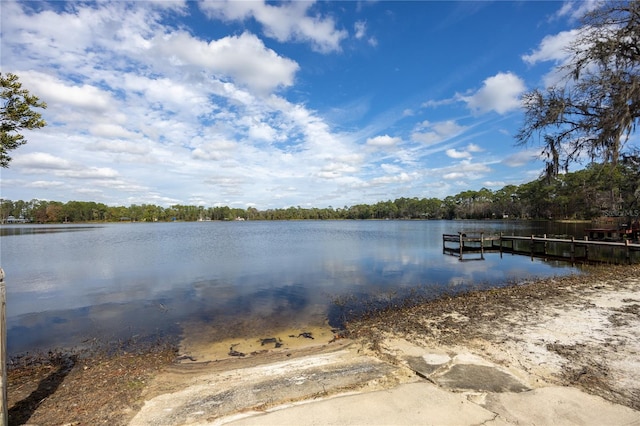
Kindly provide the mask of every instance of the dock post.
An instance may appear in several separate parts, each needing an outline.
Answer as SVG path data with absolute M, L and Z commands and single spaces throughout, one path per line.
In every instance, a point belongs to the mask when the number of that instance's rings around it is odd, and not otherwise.
M 573 235 L 571 238 L 571 246 L 570 253 L 572 265 L 575 261 L 575 238 Z
M 484 259 L 484 234 L 482 231 L 480 234 L 480 242 L 481 248 L 480 246 L 481 255 L 481 259 L 485 260 Z
M 547 238 L 547 234 L 543 234 L 543 238 L 545 241 L 544 240 L 543 253 L 545 257 L 547 254 L 547 246 L 548 244 L 546 240 Z
M 534 240 L 534 236 L 532 233 L 531 237 L 530 246 L 530 252 L 531 258 L 533 261 L 534 255 L 534 244 L 535 244 Z
M 463 258 L 463 249 L 464 245 L 463 234 L 462 232 L 459 232 L 459 260 L 462 260 Z
M 2 407 L 0 407 L 0 424 L 4 426 L 8 425 L 7 389 L 7 372 L 6 359 L 7 355 L 6 346 L 6 289 L 4 280 L 5 274 L 2 268 L 0 268 L 0 358 L 1 390 L 2 394 L 0 399 L 1 401 Z
M 585 253 L 585 261 L 588 262 L 589 249 L 589 245 L 587 244 L 586 243 L 584 247 Z M 589 241 L 588 236 L 584 236 L 584 241 Z
M 629 243 L 629 239 L 625 239 L 625 251 L 626 259 L 628 264 L 631 264 L 630 250 Z
M 502 238 L 503 236 L 503 232 L 500 232 L 500 238 L 499 240 L 500 248 L 499 248 L 501 257 L 502 259 L 503 248 L 502 243 L 503 245 Z

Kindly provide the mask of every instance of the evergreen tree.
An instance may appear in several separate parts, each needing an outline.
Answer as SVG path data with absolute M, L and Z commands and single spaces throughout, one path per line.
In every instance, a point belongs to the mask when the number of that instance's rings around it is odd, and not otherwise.
M 7 168 L 11 160 L 9 152 L 19 147 L 27 142 L 20 131 L 24 129 L 30 130 L 43 127 L 47 124 L 38 113 L 31 108 L 46 108 L 46 104 L 23 88 L 17 75 L 9 73 L 4 75 L 0 72 L 0 81 L 2 104 L 0 110 L 0 167 Z

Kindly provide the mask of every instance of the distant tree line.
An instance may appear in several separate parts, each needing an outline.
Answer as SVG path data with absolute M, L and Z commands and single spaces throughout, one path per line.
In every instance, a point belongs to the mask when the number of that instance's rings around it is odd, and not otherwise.
M 640 155 L 624 157 L 616 166 L 592 164 L 584 169 L 550 178 L 542 178 L 520 185 L 508 185 L 496 191 L 485 188 L 478 190 L 469 190 L 444 198 L 401 198 L 369 204 L 360 204 L 342 207 L 312 208 L 292 207 L 276 209 L 259 210 L 255 208 L 208 207 L 191 205 L 176 205 L 165 207 L 149 204 L 135 204 L 128 206 L 108 206 L 102 203 L 79 201 L 62 202 L 38 200 L 24 201 L 0 200 L 0 220 L 5 224 L 9 218 L 17 219 L 22 218 L 33 223 L 126 222 L 153 222 L 210 220 L 215 221 L 242 219 L 247 220 L 328 220 L 351 219 L 488 219 L 492 218 L 553 219 L 590 219 L 604 215 L 620 215 L 637 216 L 640 209 Z

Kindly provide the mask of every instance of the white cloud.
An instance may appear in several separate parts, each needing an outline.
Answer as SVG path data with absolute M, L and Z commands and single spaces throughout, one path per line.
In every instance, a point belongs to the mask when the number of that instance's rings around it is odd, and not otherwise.
M 530 149 L 525 151 L 521 151 L 514 154 L 510 155 L 503 160 L 502 159 L 502 163 L 510 167 L 520 167 L 535 160 L 539 159 L 539 153 Z
M 403 169 L 397 165 L 384 163 L 380 165 L 380 167 L 385 173 L 390 174 L 399 174 Z
M 471 158 L 471 154 L 469 152 L 465 151 L 458 151 L 455 149 L 447 149 L 445 154 L 451 158 L 457 159 L 470 158 Z
M 433 175 L 440 176 L 447 180 L 459 180 L 461 179 L 474 180 L 482 178 L 485 174 L 489 173 L 493 170 L 489 166 L 483 163 L 475 163 L 470 160 L 472 159 L 462 159 L 462 160 L 449 166 L 429 170 L 429 173 Z
M 192 153 L 192 158 L 203 160 L 220 160 L 230 158 L 237 149 L 239 148 L 236 142 L 228 140 L 221 139 L 195 145 L 199 145 Z
M 491 188 L 502 188 L 507 185 L 507 183 L 503 181 L 484 181 L 483 184 L 484 187 Z
M 458 99 L 454 97 L 455 98 L 451 98 L 439 100 L 428 100 L 424 102 L 423 102 L 421 106 L 427 108 L 436 108 L 440 106 L 444 106 L 452 104 L 458 101 Z
M 472 173 L 483 173 L 490 172 L 491 168 L 487 165 L 482 163 L 473 163 L 469 160 L 462 160 L 456 167 L 465 172 Z
M 467 146 L 467 151 L 470 152 L 481 152 L 485 150 L 481 148 L 481 147 L 475 144 L 471 143 Z
M 106 138 L 135 138 L 139 136 L 134 132 L 129 131 L 121 126 L 117 124 L 109 123 L 99 123 L 90 127 L 90 131 L 93 135 Z
M 157 31 L 163 31 L 159 21 L 164 13 L 181 14 L 183 5 L 178 2 L 149 2 L 143 6 L 121 2 L 86 4 L 71 4 L 63 11 L 46 10 L 46 5 L 35 10 L 27 8 L 18 2 L 4 2 L 3 7 L 3 15 L 13 18 L 3 20 L 3 35 L 12 34 L 12 44 L 20 46 L 20 51 L 38 52 L 38 56 L 28 55 L 18 55 L 14 64 L 15 69 L 29 69 L 25 64 L 41 61 L 56 65 L 60 71 L 76 73 L 76 77 L 82 77 L 82 73 L 93 67 L 102 56 L 109 56 L 114 60 L 109 66 L 122 69 L 127 67 L 118 57 L 124 55 L 137 60 L 136 56 L 148 43 L 148 39 Z
M 59 176 L 61 176 L 78 179 L 109 179 L 114 178 L 119 176 L 119 173 L 115 170 L 111 168 L 107 167 L 91 167 L 89 168 L 77 168 L 56 173 Z
M 569 55 L 567 51 L 568 46 L 573 42 L 574 42 L 579 32 L 576 28 L 568 31 L 564 31 L 554 35 L 545 36 L 538 47 L 532 53 L 522 56 L 523 61 L 530 65 L 534 65 L 540 62 L 553 61 L 560 64 L 565 62 Z
M 355 33 L 354 35 L 356 39 L 362 39 L 366 34 L 367 26 L 365 21 L 356 21 L 354 24 L 354 29 Z
M 379 185 L 386 185 L 394 183 L 400 183 L 413 181 L 412 180 L 416 177 L 404 172 L 395 175 L 383 176 L 376 178 L 372 179 L 370 183 L 372 186 Z
M 61 181 L 34 181 L 26 184 L 25 186 L 32 188 L 43 189 L 58 188 L 62 187 L 66 184 L 65 183 Z
M 462 133 L 466 128 L 466 127 L 459 125 L 455 121 L 451 120 L 441 122 L 433 123 L 431 127 L 437 134 L 442 135 L 448 137 Z
M 246 183 L 246 179 L 241 177 L 231 177 L 225 176 L 215 175 L 206 179 L 205 182 L 212 185 L 219 187 L 224 188 L 228 191 L 230 191 L 240 187 L 245 183 Z
M 122 76 L 122 80 L 116 84 L 126 91 L 128 100 L 130 102 L 141 96 L 143 101 L 160 105 L 164 111 L 178 112 L 185 109 L 192 113 L 197 114 L 202 113 L 205 109 L 203 104 L 207 103 L 206 96 L 195 87 L 190 87 L 188 82 L 183 82 L 176 78 L 156 76 L 152 77 L 127 73 Z
M 126 140 L 101 140 L 88 145 L 86 149 L 89 150 L 99 151 L 139 156 L 148 156 L 150 150 L 148 144 L 139 142 L 134 142 Z M 136 161 L 140 161 L 137 157 Z
M 253 34 L 245 32 L 238 36 L 228 36 L 208 43 L 194 38 L 185 32 L 177 32 L 155 38 L 150 49 L 156 50 L 158 55 L 168 58 L 176 67 L 196 67 L 210 71 L 220 78 L 230 77 L 239 84 L 244 85 L 261 92 L 269 92 L 279 87 L 287 87 L 293 84 L 295 74 L 299 68 L 298 64 L 294 61 L 280 56 L 272 50 L 265 47 L 264 43 Z
M 104 112 L 113 108 L 115 104 L 113 99 L 110 93 L 92 85 L 88 84 L 76 85 L 61 80 L 55 77 L 41 72 L 33 71 L 24 71 L 20 73 L 21 82 L 34 93 L 37 93 L 41 100 L 45 100 L 49 108 L 58 111 L 59 108 L 73 107 L 96 112 Z
M 62 158 L 47 153 L 37 152 L 14 157 L 13 166 L 18 166 L 25 169 L 31 173 L 41 174 L 44 173 L 50 173 L 55 176 L 62 177 L 85 179 L 100 179 L 117 177 L 119 173 L 115 170 L 107 167 L 85 167 Z
M 464 178 L 466 176 L 464 173 L 458 172 L 448 172 L 450 173 L 446 173 L 442 176 L 444 179 L 451 180 Z
M 365 38 L 367 34 L 367 25 L 366 21 L 356 21 L 354 24 L 354 36 L 357 40 L 361 40 Z M 373 35 L 366 40 L 369 45 L 375 47 L 379 44 L 377 40 Z
M 452 148 L 445 151 L 446 155 L 451 158 L 458 159 L 472 159 L 472 153 L 480 152 L 484 151 L 482 148 L 475 144 L 471 143 L 472 144 L 468 144 L 465 150 L 459 151 Z
M 446 121 L 432 123 L 425 121 L 419 124 L 411 135 L 412 140 L 428 146 L 443 142 L 461 134 L 468 128 L 465 126 L 461 126 L 453 120 L 448 120 Z
M 566 1 L 560 9 L 554 14 L 553 18 L 568 17 L 573 20 L 577 20 L 583 17 L 585 13 L 589 12 L 598 8 L 606 1 L 603 0 L 582 0 L 578 1 Z
M 468 108 L 472 110 L 475 114 L 494 111 L 501 115 L 520 107 L 520 102 L 519 98 L 526 88 L 523 80 L 519 77 L 512 73 L 499 73 L 496 75 L 485 79 L 481 88 L 471 96 L 465 96 L 459 95 L 460 99 L 467 103 Z
M 568 64 L 572 57 L 569 48 L 579 38 L 581 29 L 573 29 L 544 37 L 537 48 L 527 55 L 522 55 L 522 60 L 529 65 L 535 65 L 546 62 L 553 62 L 556 66 L 553 68 L 542 77 L 542 83 L 547 87 L 555 86 L 561 82 L 566 81 L 568 75 L 563 66 Z
M 355 165 L 347 162 L 332 162 L 324 165 L 318 173 L 317 171 L 317 176 L 326 179 L 334 179 L 343 177 L 346 174 L 352 174 L 358 172 L 359 168 Z
M 12 166 L 17 167 L 15 166 L 23 167 L 27 169 L 56 169 L 61 170 L 71 168 L 71 164 L 68 160 L 43 152 L 37 152 L 21 155 L 16 155 L 12 162 Z
M 276 130 L 267 124 L 265 123 L 258 123 L 250 127 L 248 134 L 250 138 L 257 140 L 272 141 L 274 140 L 277 134 Z
M 371 138 L 367 139 L 366 144 L 369 146 L 377 148 L 387 148 L 395 146 L 401 143 L 401 138 L 397 137 L 392 137 L 388 135 L 382 135 Z
M 435 132 L 413 132 L 411 135 L 411 141 L 422 143 L 426 146 L 434 145 L 442 141 L 443 141 L 443 137 Z
M 313 15 L 312 7 L 313 1 L 294 1 L 275 5 L 260 1 L 205 0 L 199 3 L 200 8 L 211 18 L 219 19 L 227 21 L 241 21 L 252 18 L 261 24 L 266 35 L 282 42 L 289 41 L 309 42 L 314 50 L 325 53 L 339 51 L 341 41 L 347 37 L 347 32 L 343 30 L 338 30 L 332 17 L 324 17 L 317 14 Z

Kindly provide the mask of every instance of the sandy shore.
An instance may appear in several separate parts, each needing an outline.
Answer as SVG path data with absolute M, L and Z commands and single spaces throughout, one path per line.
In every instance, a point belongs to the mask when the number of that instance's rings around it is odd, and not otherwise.
M 383 354 L 394 355 L 394 339 L 401 338 L 423 347 L 438 348 L 447 351 L 465 350 L 512 369 L 539 386 L 550 384 L 575 387 L 640 411 L 640 266 L 600 267 L 590 269 L 590 274 L 546 279 L 526 285 L 473 293 L 460 298 L 444 299 L 401 312 L 390 313 L 372 321 L 353 325 L 354 333 L 366 339 Z
M 274 349 L 255 356 L 204 363 L 188 362 L 165 369 L 143 393 L 145 404 L 131 421 L 131 425 L 238 424 L 411 424 L 416 422 L 431 424 L 640 424 L 640 267 L 595 267 L 586 274 L 555 278 L 447 298 L 384 314 L 348 325 L 350 337 L 329 343 L 328 335 L 304 347 Z

